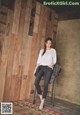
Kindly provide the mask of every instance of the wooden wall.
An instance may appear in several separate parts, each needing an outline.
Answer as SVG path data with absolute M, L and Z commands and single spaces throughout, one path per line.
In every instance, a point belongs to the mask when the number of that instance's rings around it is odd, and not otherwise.
M 48 36 L 53 38 L 55 44 L 56 30 L 57 32 L 58 15 L 53 11 L 37 2 L 35 3 L 32 2 L 32 0 L 15 0 L 15 2 L 14 9 L 10 9 L 6 6 L 2 5 L 0 11 L 0 101 L 8 101 L 13 100 L 11 101 L 19 100 L 27 98 L 31 97 L 30 96 L 31 89 L 33 88 L 34 80 L 33 72 L 35 67 L 36 62 L 39 50 L 43 47 L 45 38 L 48 37 Z M 32 5 L 34 8 L 34 4 L 36 8 L 35 13 L 34 22 L 33 31 L 32 35 L 29 35 L 29 29 L 31 17 L 31 13 Z

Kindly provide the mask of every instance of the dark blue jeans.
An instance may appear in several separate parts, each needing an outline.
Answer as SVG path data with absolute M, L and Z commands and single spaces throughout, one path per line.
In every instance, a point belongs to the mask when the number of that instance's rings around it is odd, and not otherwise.
M 34 83 L 37 90 L 38 91 L 36 92 L 44 97 L 42 98 L 46 98 L 48 90 L 48 86 L 52 73 L 53 70 L 49 67 L 47 66 L 42 66 L 41 64 L 40 69 L 36 77 L 35 82 L 36 83 Z M 41 88 L 39 84 L 42 77 L 44 77 L 44 84 L 43 95 L 42 94 Z

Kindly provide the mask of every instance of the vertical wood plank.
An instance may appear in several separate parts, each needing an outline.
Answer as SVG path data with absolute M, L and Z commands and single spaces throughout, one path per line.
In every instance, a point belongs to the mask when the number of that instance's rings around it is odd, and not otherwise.
M 6 14 L 7 12 L 7 16 L 6 20 L 7 18 L 6 23 L 6 29 L 4 30 L 6 30 L 4 34 L 4 39 L 3 37 L 4 40 L 2 50 L 2 54 L 1 58 L 2 62 L 1 60 L 0 73 L 1 77 L 0 78 L 1 79 L 0 82 L 1 80 L 0 87 L 0 95 L 1 93 L 0 97 L 0 101 L 4 100 L 3 99 L 4 91 L 6 76 L 6 72 L 7 64 L 8 55 L 9 43 L 8 30 L 9 29 L 8 26 L 9 22 L 8 24 L 8 16 L 10 16 L 10 17 L 12 20 L 12 14 L 10 15 L 9 14 L 9 10 L 7 10 Z
M 18 29 L 20 16 L 20 12 L 21 4 L 21 0 L 15 0 L 14 15 L 13 22 L 12 33 L 17 34 L 18 33 Z

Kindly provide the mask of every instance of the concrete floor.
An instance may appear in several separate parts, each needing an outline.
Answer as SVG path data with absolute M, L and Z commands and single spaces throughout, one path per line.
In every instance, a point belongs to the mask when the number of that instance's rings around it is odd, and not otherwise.
M 46 101 L 45 106 L 46 106 L 50 107 L 59 112 L 63 113 L 65 115 L 80 115 L 80 106 L 75 104 L 70 103 L 62 100 L 56 99 L 55 99 L 54 103 L 54 107 L 51 103 L 51 102 L 50 98 L 47 98 Z M 37 98 L 36 101 L 36 103 L 40 103 L 39 98 Z
M 52 106 L 55 110 L 59 111 L 65 115 L 80 115 L 80 106 L 75 104 L 70 103 L 62 100 L 56 99 L 55 100 L 54 106 L 51 105 L 49 100 L 49 102 L 46 102 L 46 106 L 48 106 L 52 108 Z

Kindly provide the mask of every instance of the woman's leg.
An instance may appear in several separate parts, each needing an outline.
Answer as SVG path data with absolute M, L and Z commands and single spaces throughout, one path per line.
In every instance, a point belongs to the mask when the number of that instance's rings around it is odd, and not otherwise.
M 44 104 L 47 94 L 48 88 L 48 84 L 50 80 L 52 73 L 52 69 L 48 67 L 45 68 L 44 83 L 44 89 L 42 98 L 41 103 L 39 107 L 40 111 L 41 109 L 42 111 Z
M 44 85 L 43 98 L 45 99 L 47 95 L 48 89 L 48 85 L 51 78 L 51 77 L 53 70 L 51 68 L 47 67 L 45 70 L 44 81 Z
M 41 88 L 39 84 L 43 74 L 43 70 L 42 67 L 36 77 L 35 82 L 36 83 L 34 83 L 37 90 L 37 92 L 40 97 L 41 100 L 42 93 Z

